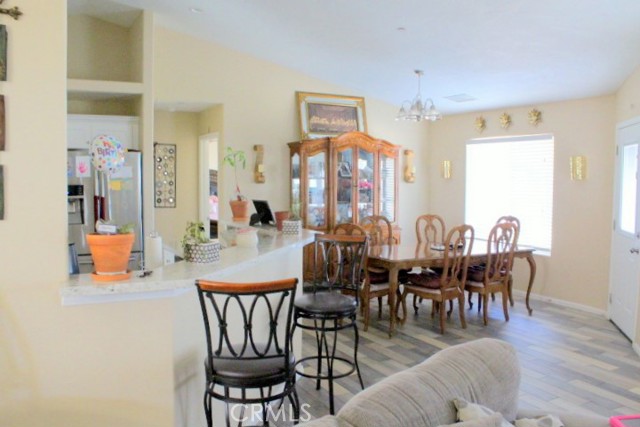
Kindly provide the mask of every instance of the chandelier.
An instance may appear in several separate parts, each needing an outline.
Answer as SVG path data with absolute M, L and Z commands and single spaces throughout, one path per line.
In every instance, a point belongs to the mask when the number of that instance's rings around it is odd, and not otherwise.
M 403 102 L 396 118 L 396 120 L 404 120 L 416 122 L 424 120 L 434 121 L 442 119 L 442 115 L 436 108 L 432 99 L 429 98 L 422 102 L 420 86 L 421 78 L 424 73 L 422 70 L 413 70 L 418 77 L 418 93 L 412 101 L 405 101 Z

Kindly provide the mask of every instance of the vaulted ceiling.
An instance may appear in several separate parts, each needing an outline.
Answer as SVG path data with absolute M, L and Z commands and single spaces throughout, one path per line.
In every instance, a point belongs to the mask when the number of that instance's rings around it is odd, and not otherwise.
M 197 36 L 345 87 L 355 95 L 377 98 L 397 105 L 416 96 L 418 83 L 413 69 L 423 69 L 422 92 L 423 98 L 432 98 L 439 109 L 449 114 L 596 96 L 613 93 L 640 64 L 640 0 L 256 0 L 120 0 L 109 2 L 102 0 L 69 0 L 69 13 L 98 14 L 104 19 L 122 22 L 130 8 L 154 10 L 158 25 Z

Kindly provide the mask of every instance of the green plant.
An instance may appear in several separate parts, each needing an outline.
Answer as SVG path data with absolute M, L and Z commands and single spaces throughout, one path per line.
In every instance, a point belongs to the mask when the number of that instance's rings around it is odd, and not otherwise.
M 117 233 L 120 234 L 126 234 L 133 233 L 134 231 L 135 224 L 133 223 L 128 223 L 117 228 Z
M 185 232 L 181 242 L 184 251 L 186 250 L 186 246 L 190 245 L 208 243 L 210 239 L 206 234 L 203 222 L 200 221 L 196 222 L 188 222 Z
M 236 196 L 237 200 L 244 200 L 245 198 L 242 194 L 239 187 L 238 180 L 238 167 L 246 168 L 246 155 L 244 151 L 240 150 L 234 150 L 230 147 L 226 147 L 226 153 L 223 159 L 223 163 L 227 164 L 233 168 L 234 168 L 235 181 L 236 187 Z

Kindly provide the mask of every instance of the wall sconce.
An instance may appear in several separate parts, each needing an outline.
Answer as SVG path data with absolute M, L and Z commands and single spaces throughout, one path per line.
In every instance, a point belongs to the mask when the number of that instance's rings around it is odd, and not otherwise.
M 571 180 L 586 180 L 586 175 L 587 161 L 585 156 L 571 156 L 570 159 L 570 172 Z
M 441 167 L 442 177 L 444 179 L 450 179 L 451 177 L 451 161 L 447 160 L 443 160 L 442 163 Z
M 254 171 L 254 178 L 256 183 L 265 183 L 266 179 L 264 173 L 265 168 L 264 167 L 263 157 L 264 155 L 264 145 L 254 145 L 254 150 L 256 153 L 256 157 Z
M 413 150 L 405 150 L 404 153 L 405 158 L 404 179 L 406 182 L 411 183 L 415 182 L 415 175 L 416 169 L 413 163 L 414 154 Z

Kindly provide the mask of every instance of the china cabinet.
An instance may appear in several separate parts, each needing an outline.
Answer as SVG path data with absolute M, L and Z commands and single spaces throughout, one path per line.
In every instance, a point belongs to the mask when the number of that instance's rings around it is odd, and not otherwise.
M 349 132 L 336 137 L 299 141 L 289 143 L 290 155 L 291 193 L 292 212 L 301 216 L 304 228 L 327 232 L 340 223 L 358 223 L 361 218 L 370 215 L 385 215 L 392 223 L 396 222 L 398 206 L 398 185 L 399 155 L 400 147 L 384 140 L 374 138 L 362 132 Z M 397 227 L 393 234 L 400 233 Z

